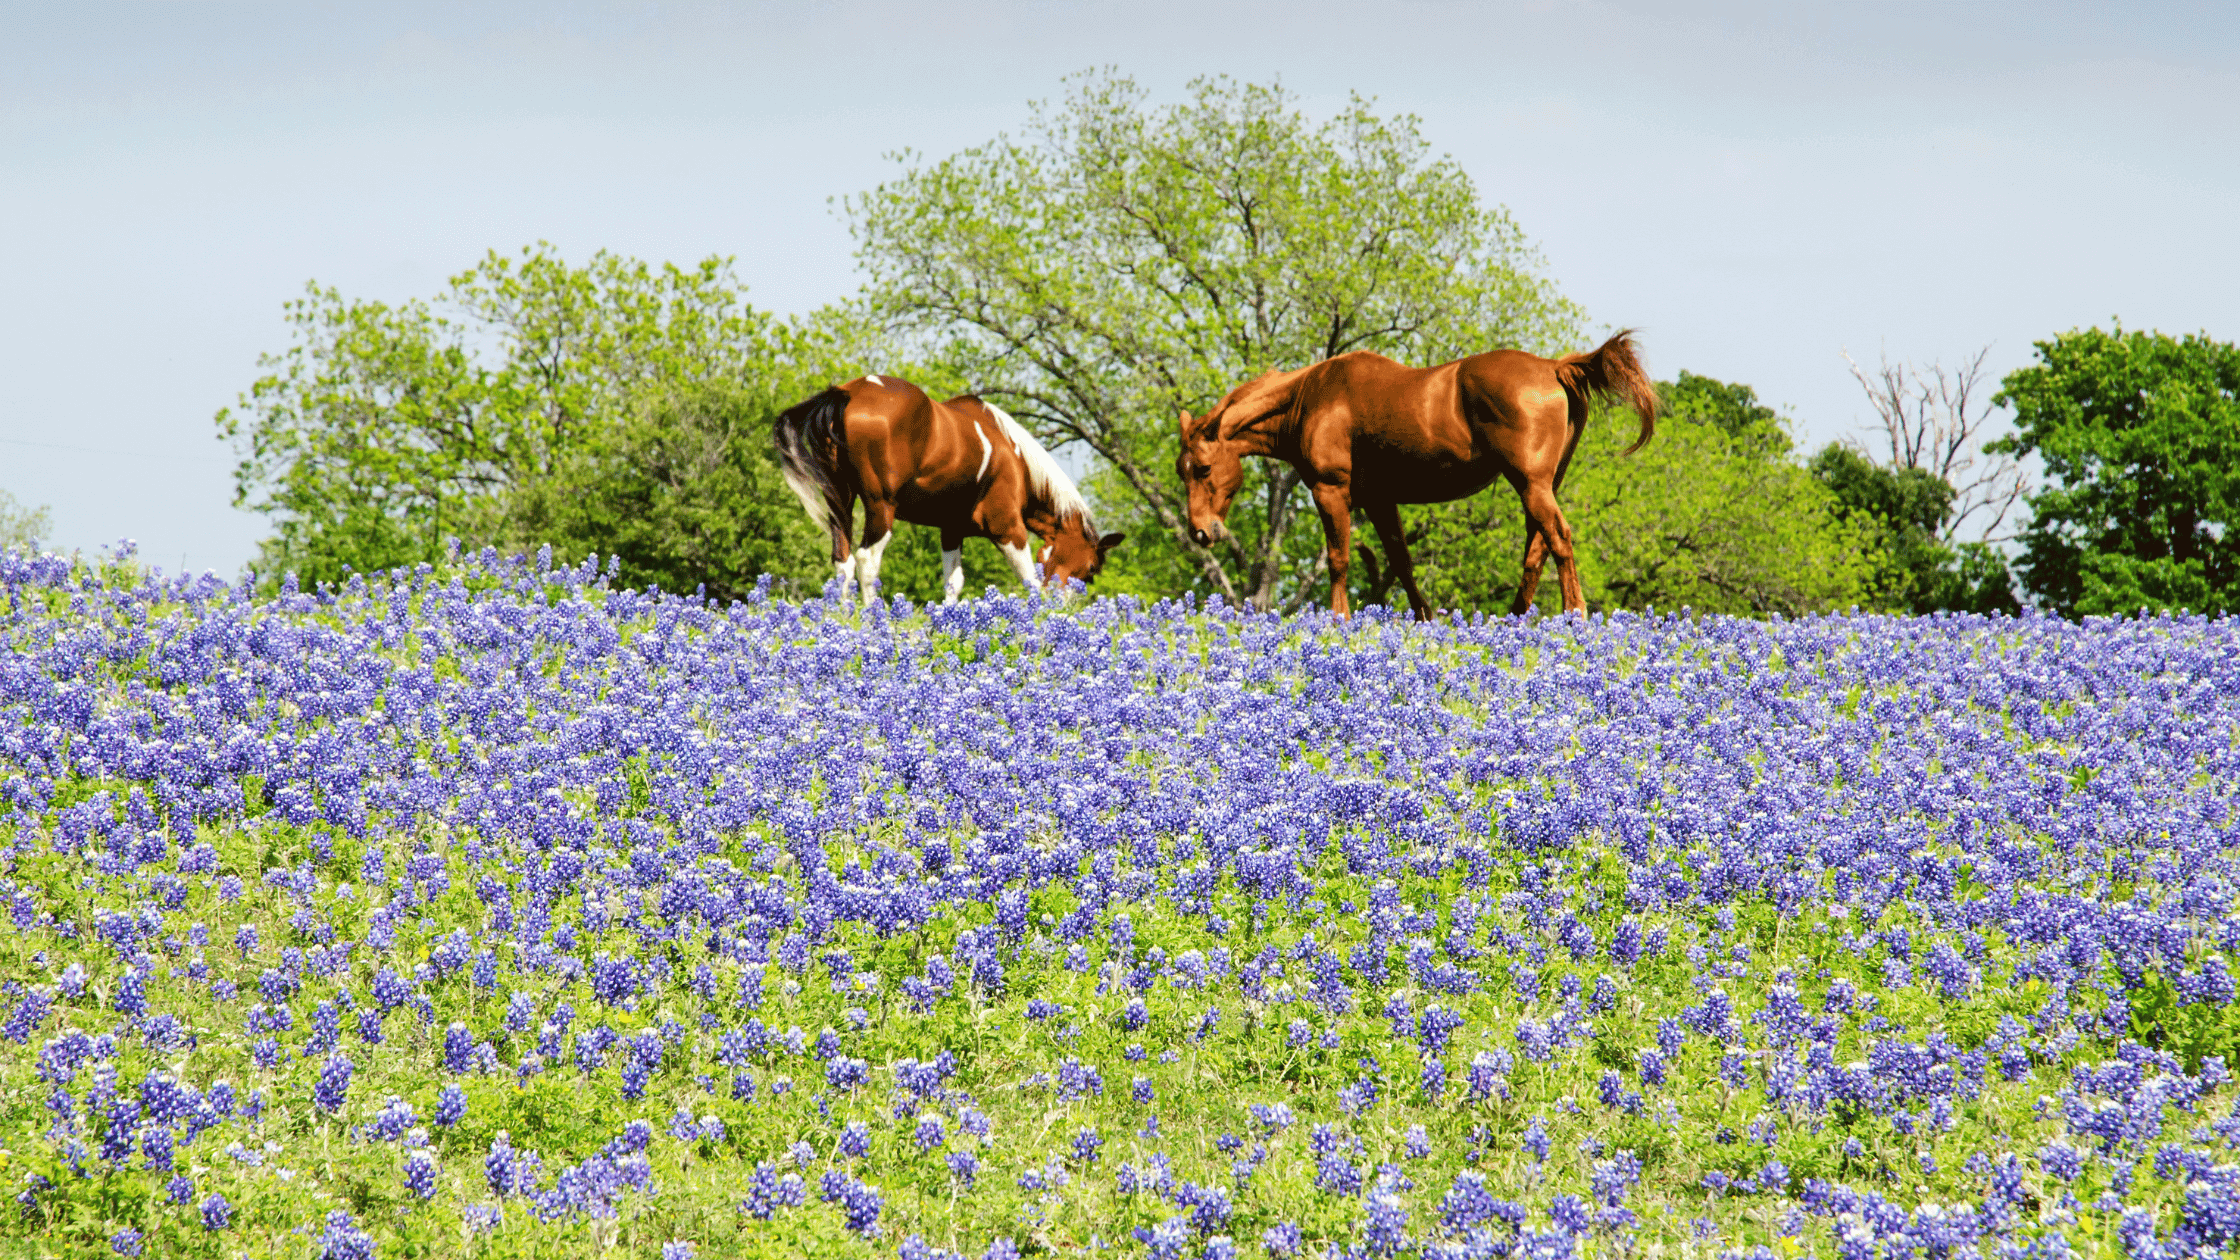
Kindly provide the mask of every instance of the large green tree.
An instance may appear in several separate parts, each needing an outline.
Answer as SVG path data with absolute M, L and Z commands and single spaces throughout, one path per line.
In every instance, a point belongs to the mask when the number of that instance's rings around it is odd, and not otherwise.
M 2030 591 L 2051 608 L 2070 616 L 2181 608 L 2221 614 L 2240 610 L 2240 360 L 2240 349 L 2202 334 L 2179 337 L 2123 329 L 2070 331 L 2036 344 L 2037 362 L 2005 376 L 1997 401 L 2014 408 L 2015 432 L 1995 449 L 2015 454 L 2036 454 L 2043 462 L 2048 484 L 2028 501 L 2032 514 L 2019 567 Z
M 1270 369 L 1296 367 L 1356 349 L 1425 364 L 1503 346 L 1549 351 L 1573 348 L 1581 338 L 1581 315 L 1540 272 L 1540 261 L 1506 210 L 1485 203 L 1459 165 L 1432 155 L 1413 118 L 1380 116 L 1361 99 L 1327 120 L 1311 120 L 1282 88 L 1202 79 L 1176 104 L 1155 108 L 1136 83 L 1109 73 L 1077 77 L 1063 101 L 1034 108 L 1025 130 L 934 162 L 907 155 L 898 177 L 847 203 L 874 310 L 1051 442 L 1095 458 L 1091 489 L 1107 520 L 1130 534 L 1101 581 L 1104 589 L 1161 592 L 1193 588 L 1269 607 L 1311 598 L 1323 556 L 1307 498 L 1291 468 L 1255 462 L 1231 519 L 1231 540 L 1204 550 L 1187 541 L 1184 492 L 1174 473 L 1178 411 L 1202 412 L 1231 387 Z
M 623 555 L 626 580 L 735 594 L 765 571 L 815 584 L 828 570 L 824 548 L 777 477 L 767 420 L 862 352 L 843 317 L 780 322 L 748 306 L 726 260 L 660 267 L 602 252 L 578 267 L 540 245 L 512 257 L 492 253 L 433 300 L 386 305 L 315 286 L 287 309 L 296 340 L 217 422 L 237 446 L 236 502 L 266 515 L 274 526 L 255 567 L 312 581 L 439 558 L 446 540 Z

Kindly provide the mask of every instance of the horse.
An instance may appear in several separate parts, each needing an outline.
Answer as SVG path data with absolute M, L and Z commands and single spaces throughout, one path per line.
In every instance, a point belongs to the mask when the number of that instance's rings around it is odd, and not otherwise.
M 965 537 L 990 537 L 1029 590 L 1035 589 L 1034 564 L 1042 563 L 1046 585 L 1093 580 L 1124 534 L 1097 535 L 1087 504 L 1054 457 L 1008 414 L 968 393 L 939 403 L 902 378 L 872 374 L 833 386 L 780 414 L 773 428 L 783 476 L 811 517 L 828 532 L 843 600 L 853 577 L 866 604 L 872 599 L 885 546 L 897 519 L 941 530 L 944 603 L 955 603 L 965 582 L 960 553 Z M 857 498 L 866 506 L 860 545 L 851 554 L 849 531 Z M 1045 542 L 1040 557 L 1030 556 L 1029 532 Z
M 1288 461 L 1309 488 L 1324 527 L 1334 614 L 1348 616 L 1347 578 L 1353 509 L 1361 509 L 1373 525 L 1417 619 L 1429 619 L 1431 608 L 1417 587 L 1400 520 L 1398 505 L 1449 501 L 1470 496 L 1499 478 L 1507 479 L 1522 501 L 1527 523 L 1522 579 L 1512 610 L 1521 614 L 1532 606 L 1546 555 L 1555 554 L 1565 612 L 1585 610 L 1570 528 L 1555 498 L 1587 421 L 1590 398 L 1628 403 L 1640 417 L 1639 436 L 1623 454 L 1631 455 L 1651 439 L 1658 410 L 1657 394 L 1634 353 L 1631 330 L 1623 330 L 1591 352 L 1552 359 L 1501 349 L 1418 370 L 1370 352 L 1351 352 L 1302 369 L 1269 373 L 1233 389 L 1200 419 L 1182 410 L 1177 470 L 1187 489 L 1190 538 L 1202 547 L 1226 533 L 1225 518 L 1242 481 L 1242 455 Z

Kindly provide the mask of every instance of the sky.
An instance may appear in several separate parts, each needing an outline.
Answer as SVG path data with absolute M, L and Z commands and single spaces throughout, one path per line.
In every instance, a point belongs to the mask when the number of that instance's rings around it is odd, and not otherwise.
M 1167 101 L 1207 73 L 1286 85 L 1319 117 L 1357 93 L 1420 118 L 1424 136 L 1510 212 L 1596 327 L 1637 327 L 1650 371 L 1743 382 L 1790 415 L 1807 445 L 1865 433 L 1873 418 L 1844 358 L 1955 362 L 1986 347 L 1993 377 L 2032 361 L 2032 341 L 2093 324 L 2240 338 L 2240 6 L 2222 5 L 1423 3 L 850 4 L 69 4 L 0 3 L 0 491 L 53 510 L 52 546 L 91 549 L 130 536 L 157 565 L 234 574 L 253 556 L 266 522 L 232 506 L 234 453 L 212 422 L 290 342 L 282 306 L 313 281 L 365 299 L 429 297 L 486 253 L 548 240 L 573 261 L 601 249 L 661 262 L 729 255 L 758 306 L 800 313 L 855 290 L 852 244 L 833 203 L 892 174 L 896 150 L 940 156 L 1021 127 L 1030 101 L 1060 96 L 1068 73 L 1115 66 Z

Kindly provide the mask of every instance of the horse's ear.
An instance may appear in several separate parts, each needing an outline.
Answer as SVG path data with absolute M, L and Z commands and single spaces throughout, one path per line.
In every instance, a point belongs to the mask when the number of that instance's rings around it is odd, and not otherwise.
M 1121 544 L 1125 538 L 1125 533 L 1111 533 L 1103 536 L 1098 540 L 1098 550 L 1100 557 Z
M 1179 416 L 1179 426 L 1181 434 L 1184 440 L 1188 440 L 1192 423 L 1192 418 L 1188 410 L 1182 409 Z

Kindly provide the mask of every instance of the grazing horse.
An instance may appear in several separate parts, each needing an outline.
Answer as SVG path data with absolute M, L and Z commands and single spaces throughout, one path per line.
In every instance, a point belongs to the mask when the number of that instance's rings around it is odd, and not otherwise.
M 1202 546 L 1225 532 L 1224 520 L 1242 480 L 1242 455 L 1288 461 L 1310 489 L 1324 527 L 1334 613 L 1348 615 L 1347 578 L 1353 509 L 1366 513 L 1419 620 L 1432 610 L 1418 589 L 1401 527 L 1398 505 L 1463 499 L 1502 477 L 1519 493 L 1527 520 L 1523 574 L 1513 610 L 1520 614 L 1532 606 L 1546 554 L 1556 555 L 1564 610 L 1581 611 L 1585 605 L 1569 528 L 1555 497 L 1586 424 L 1590 397 L 1604 397 L 1630 404 L 1640 417 L 1639 437 L 1624 453 L 1630 455 L 1651 438 L 1658 406 L 1657 395 L 1634 354 L 1630 331 L 1620 331 L 1593 352 L 1551 360 L 1516 351 L 1494 351 L 1419 370 L 1369 352 L 1351 352 L 1299 370 L 1271 373 L 1233 389 L 1201 419 L 1182 412 L 1178 469 L 1187 489 L 1191 538 Z
M 884 548 L 897 519 L 941 530 L 944 600 L 953 604 L 962 591 L 961 545 L 967 536 L 990 537 L 1027 587 L 1033 590 L 1035 560 L 1043 564 L 1046 584 L 1093 579 L 1123 534 L 1098 536 L 1081 493 L 1052 456 L 1009 415 L 969 394 L 937 403 L 916 386 L 898 378 L 869 375 L 828 389 L 780 415 L 774 434 L 784 476 L 809 513 L 829 534 L 843 599 L 853 576 L 866 603 L 872 598 Z M 860 546 L 851 554 L 849 531 L 857 498 L 866 504 Z M 1040 557 L 1030 557 L 1029 531 L 1045 540 Z

